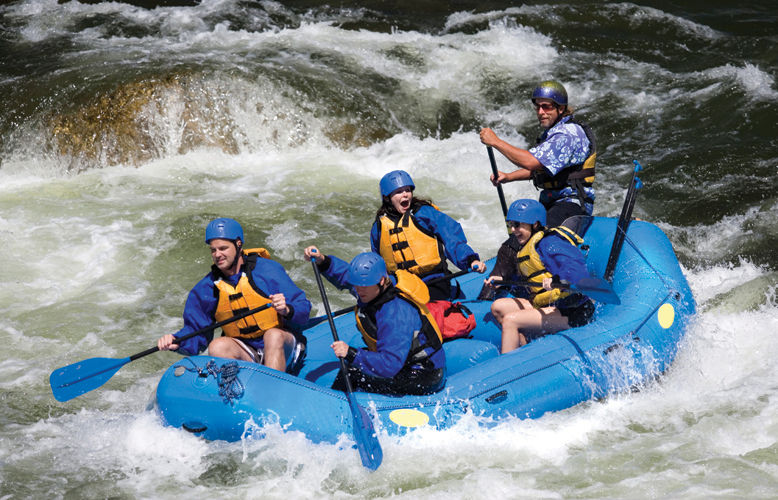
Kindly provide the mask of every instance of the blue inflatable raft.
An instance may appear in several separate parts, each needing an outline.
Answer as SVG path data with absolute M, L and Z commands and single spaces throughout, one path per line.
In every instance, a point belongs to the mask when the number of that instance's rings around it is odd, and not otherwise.
M 628 391 L 663 373 L 673 361 L 686 327 L 695 311 L 695 303 L 668 238 L 656 225 L 636 220 L 629 225 L 625 242 L 611 283 L 622 304 L 598 304 L 592 323 L 541 338 L 506 355 L 499 355 L 500 329 L 490 314 L 490 302 L 476 300 L 485 276 L 473 273 L 457 279 L 466 298 L 462 302 L 476 315 L 477 325 L 470 338 L 444 343 L 449 375 L 444 389 L 436 394 L 424 396 L 390 396 L 357 392 L 356 399 L 372 417 L 376 427 L 392 435 L 425 425 L 446 429 L 468 412 L 497 419 L 510 415 L 531 419 L 615 392 Z M 340 367 L 330 348 L 332 337 L 326 320 L 304 332 L 308 339 L 308 355 L 297 376 L 268 369 L 264 366 L 204 356 L 183 357 L 164 373 L 156 391 L 156 405 L 165 423 L 213 440 L 238 440 L 269 423 L 276 423 L 290 431 L 301 431 L 314 442 L 336 442 L 342 434 L 351 435 L 353 422 L 346 394 L 329 389 Z M 592 276 L 603 276 L 617 225 L 615 218 L 593 217 L 583 236 L 588 247 L 587 265 Z M 364 345 L 350 313 L 335 319 L 339 337 L 354 346 Z

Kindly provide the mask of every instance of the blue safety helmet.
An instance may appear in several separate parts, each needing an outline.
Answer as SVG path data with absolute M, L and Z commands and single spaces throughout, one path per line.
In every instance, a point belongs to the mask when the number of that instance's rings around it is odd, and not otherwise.
M 390 196 L 392 192 L 403 187 L 410 186 L 412 190 L 416 188 L 411 177 L 408 173 L 402 170 L 395 170 L 384 175 L 380 181 L 380 192 L 382 196 L 386 197 Z
M 561 106 L 567 106 L 568 102 L 567 92 L 562 84 L 553 80 L 548 80 L 542 82 L 536 86 L 532 93 L 531 101 L 535 104 L 535 99 L 540 98 L 550 99 L 558 105 Z
M 387 269 L 384 260 L 379 254 L 372 252 L 365 252 L 359 254 L 352 259 L 346 276 L 348 283 L 354 286 L 370 286 L 378 284 L 381 280 L 381 278 L 387 276 Z
M 539 202 L 532 199 L 520 199 L 513 202 L 509 208 L 506 217 L 506 221 L 510 221 L 522 223 L 526 223 L 533 225 L 538 222 L 545 227 L 546 221 L 546 208 Z
M 233 241 L 240 239 L 242 243 L 244 240 L 244 234 L 241 225 L 233 219 L 229 218 L 218 218 L 213 220 L 207 225 L 205 233 L 205 242 L 208 243 L 214 239 L 224 239 Z

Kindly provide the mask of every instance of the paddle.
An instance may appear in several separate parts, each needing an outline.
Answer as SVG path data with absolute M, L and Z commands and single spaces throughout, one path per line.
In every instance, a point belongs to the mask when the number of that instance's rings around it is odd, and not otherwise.
M 604 280 L 596 277 L 585 277 L 574 284 L 570 284 L 559 282 L 552 282 L 552 287 L 564 290 L 570 290 L 579 292 L 584 294 L 596 301 L 611 304 L 620 304 L 620 300 L 617 294 L 613 290 L 611 284 Z M 520 281 L 496 281 L 495 286 L 514 286 L 535 287 L 539 284 L 524 280 Z
M 61 402 L 67 401 L 101 386 L 115 374 L 123 365 L 155 352 L 160 349 L 156 346 L 125 358 L 91 358 L 54 370 L 49 377 L 50 385 L 55 399 Z M 270 307 L 273 303 L 268 303 L 263 305 L 177 338 L 178 342 L 194 337 L 258 312 Z
M 371 470 L 376 470 L 382 462 L 382 450 L 371 420 L 364 409 L 357 403 L 348 374 L 346 363 L 343 358 L 339 358 L 341 375 L 345 382 L 347 399 L 352 413 L 354 437 L 361 459 L 363 466 Z M 311 259 L 313 269 L 329 323 L 333 338 L 335 342 L 339 340 L 327 297 L 317 264 L 315 259 Z
M 503 185 L 498 183 L 496 187 L 497 187 L 498 194 L 500 201 L 502 210 L 504 217 L 507 217 L 507 211 L 508 211 L 506 202 L 502 186 Z M 493 175 L 496 181 L 498 176 L 498 172 L 494 155 L 493 150 L 491 146 L 487 146 L 487 150 L 489 158 L 491 165 Z
M 472 271 L 472 269 L 466 269 L 450 274 L 431 279 L 425 283 L 429 285 L 446 280 L 450 280 L 465 275 Z M 317 325 L 328 319 L 327 314 L 309 319 L 304 325 L 303 329 L 307 329 Z M 348 306 L 331 313 L 332 317 L 337 317 L 346 313 L 354 311 L 354 306 Z
M 642 186 L 642 182 L 636 174 L 643 168 L 636 160 L 632 160 L 635 166 L 620 217 L 619 217 L 613 243 L 611 249 L 603 276 L 606 281 L 612 282 L 614 272 L 621 251 L 628 227 L 631 221 L 632 213 L 636 199 L 637 192 Z

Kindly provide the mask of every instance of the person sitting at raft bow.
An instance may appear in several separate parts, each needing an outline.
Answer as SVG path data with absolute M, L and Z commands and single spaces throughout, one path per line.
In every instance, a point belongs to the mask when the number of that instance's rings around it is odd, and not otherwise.
M 213 264 L 211 271 L 193 287 L 188 296 L 183 314 L 185 326 L 176 333 L 162 336 L 157 343 L 159 350 L 175 350 L 185 355 L 197 354 L 207 348 L 211 356 L 263 363 L 267 367 L 283 371 L 299 360 L 304 352 L 305 339 L 297 330 L 309 317 L 311 305 L 304 292 L 294 284 L 281 265 L 272 260 L 265 248 L 243 249 L 244 234 L 240 224 L 231 218 L 217 218 L 209 223 L 205 232 L 205 242 L 209 245 Z M 205 327 L 214 322 L 228 319 L 246 310 L 252 309 L 268 303 L 273 305 L 255 314 L 222 326 L 224 336 L 213 339 L 213 331 L 186 340 L 179 345 L 176 338 Z
M 377 213 L 370 235 L 371 249 L 382 256 L 391 274 L 398 269 L 406 270 L 421 277 L 425 282 L 450 273 L 446 262 L 447 258 L 461 269 L 471 268 L 482 273 L 487 269 L 479 256 L 468 244 L 461 226 L 457 221 L 441 211 L 429 201 L 414 196 L 415 185 L 410 175 L 402 170 L 395 170 L 384 175 L 379 184 L 382 204 Z M 452 299 L 452 289 L 450 280 L 438 280 L 430 285 L 431 301 L 448 301 Z
M 348 376 L 354 390 L 388 394 L 429 394 L 439 391 L 445 384 L 445 354 L 443 350 L 441 333 L 425 305 L 429 298 L 428 288 L 418 277 L 406 271 L 397 270 L 396 283 L 389 277 L 384 259 L 374 252 L 360 253 L 348 263 L 332 255 L 325 256 L 313 245 L 304 250 L 305 260 L 315 259 L 320 272 L 338 289 L 347 289 L 358 298 L 355 310 L 357 326 L 368 348 L 356 349 L 341 340 L 331 344 L 335 356 L 345 359 L 348 365 Z M 340 373 L 331 387 L 345 392 L 345 382 Z
M 570 328 L 584 325 L 590 322 L 594 311 L 594 305 L 588 297 L 580 293 L 564 291 L 552 285 L 560 279 L 573 283 L 589 276 L 585 262 L 585 257 L 578 246 L 583 242 L 582 238 L 567 227 L 546 228 L 546 209 L 538 202 L 529 198 L 513 201 L 505 217 L 521 250 L 513 251 L 512 266 L 500 263 L 500 256 L 509 254 L 501 248 L 495 269 L 512 268 L 512 273 L 507 275 L 492 275 L 485 282 L 485 287 L 492 287 L 517 275 L 536 285 L 528 287 L 526 297 L 506 297 L 495 300 L 491 308 L 492 314 L 502 327 L 501 353 L 505 354 L 526 344 L 533 339 Z M 510 239 L 502 245 L 510 244 Z
M 540 126 L 544 129 L 535 146 L 527 150 L 516 147 L 502 140 L 489 128 L 483 128 L 480 132 L 481 143 L 495 148 L 520 169 L 510 173 L 498 172 L 497 178 L 491 176 L 492 183 L 496 186 L 500 183 L 531 179 L 538 189 L 542 189 L 538 200 L 546 207 L 549 226 L 556 227 L 569 217 L 576 215 L 592 215 L 595 196 L 593 185 L 595 173 L 596 147 L 594 134 L 588 125 L 575 119 L 569 106 L 567 92 L 559 82 L 549 80 L 540 83 L 533 91 L 531 97 Z

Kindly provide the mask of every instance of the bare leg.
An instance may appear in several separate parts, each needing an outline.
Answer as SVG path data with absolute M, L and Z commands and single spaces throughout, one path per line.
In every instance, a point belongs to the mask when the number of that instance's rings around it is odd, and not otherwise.
M 557 332 L 569 328 L 568 320 L 554 307 L 546 307 L 541 309 L 529 308 L 519 309 L 504 316 L 502 324 L 503 330 L 501 352 L 504 354 L 524 345 L 528 342 L 526 335 L 543 335 Z
M 501 325 L 505 315 L 516 310 L 517 306 L 516 304 L 516 300 L 512 298 L 501 298 L 496 300 L 492 303 L 491 312 L 497 322 Z
M 526 337 L 515 329 L 504 329 L 502 333 L 501 346 L 501 355 L 514 350 L 526 344 L 527 342 Z
M 493 302 L 491 309 L 492 315 L 494 316 L 498 323 L 502 324 L 505 316 L 509 314 L 520 310 L 533 308 L 532 304 L 527 299 L 521 298 L 500 298 Z
M 223 358 L 245 360 L 243 361 L 254 362 L 249 355 L 238 343 L 234 338 L 223 336 L 215 339 L 209 344 L 208 349 L 209 355 Z
M 497 300 L 492 304 L 491 311 L 495 318 L 502 326 L 501 352 L 504 353 L 515 349 L 527 343 L 526 338 L 509 320 L 513 315 L 525 310 L 534 310 L 534 308 L 528 300 L 523 298 L 502 298 Z
M 286 360 L 291 354 L 295 344 L 295 338 L 290 332 L 277 328 L 272 328 L 263 333 L 264 347 L 264 365 L 268 367 L 282 372 L 286 370 Z

